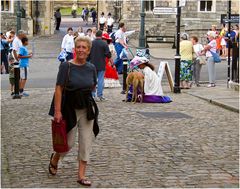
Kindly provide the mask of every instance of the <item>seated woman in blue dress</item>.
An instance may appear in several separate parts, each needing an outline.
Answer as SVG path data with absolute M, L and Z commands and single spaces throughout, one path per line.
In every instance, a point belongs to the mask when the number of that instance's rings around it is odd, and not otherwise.
M 154 66 L 151 64 L 150 64 L 148 59 L 144 57 L 141 57 L 135 56 L 133 60 L 130 63 L 130 70 L 137 71 L 141 71 L 144 75 L 144 93 L 143 102 L 148 103 L 168 103 L 172 101 L 170 97 L 166 96 L 164 96 L 161 84 L 161 79 L 154 70 Z M 128 101 L 131 101 L 132 97 L 132 86 L 131 86 L 128 92 Z M 140 94 L 140 91 L 138 91 L 138 94 Z

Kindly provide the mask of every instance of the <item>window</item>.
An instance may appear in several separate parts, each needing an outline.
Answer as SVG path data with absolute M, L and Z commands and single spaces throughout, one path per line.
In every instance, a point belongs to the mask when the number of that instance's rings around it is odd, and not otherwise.
M 145 7 L 145 11 L 153 11 L 154 7 L 154 1 L 152 0 L 146 0 L 144 1 Z
M 13 0 L 1 0 L 1 12 L 12 12 L 13 8 Z
M 217 2 L 212 0 L 208 1 L 200 0 L 199 3 L 199 11 L 202 12 L 214 12 L 214 3 Z

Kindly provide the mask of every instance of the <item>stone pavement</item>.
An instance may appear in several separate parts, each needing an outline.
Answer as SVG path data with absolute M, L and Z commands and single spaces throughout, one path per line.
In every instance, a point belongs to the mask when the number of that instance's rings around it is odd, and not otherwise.
M 239 114 L 210 104 L 200 99 L 185 93 L 179 94 L 170 93 L 168 87 L 164 86 L 164 91 L 172 98 L 173 102 L 168 104 L 135 104 L 122 102 L 125 96 L 120 94 L 121 88 L 109 89 L 104 90 L 108 101 L 98 103 L 100 111 L 99 121 L 100 127 L 100 133 L 94 142 L 93 150 L 86 174 L 93 183 L 92 187 L 99 188 L 120 187 L 124 188 L 129 187 L 143 188 L 148 187 L 192 187 L 222 187 L 229 188 L 233 187 L 239 188 Z M 53 93 L 54 88 L 29 88 L 30 97 L 14 100 L 10 97 L 9 91 L 1 90 L 2 106 L 1 117 L 2 122 L 1 131 L 1 150 L 2 162 L 1 187 L 21 187 L 46 187 L 50 188 L 65 187 L 81 187 L 77 183 L 77 145 L 59 165 L 58 175 L 54 176 L 48 175 L 48 166 L 50 155 L 52 151 L 50 118 L 47 114 Z
M 216 87 L 212 88 L 207 88 L 206 85 L 201 87 L 195 87 L 190 90 L 181 90 L 184 92 L 194 96 L 198 97 L 211 103 L 217 105 L 235 112 L 238 112 L 239 114 L 239 91 L 235 91 L 231 89 L 227 88 L 226 83 L 227 82 L 223 83 L 218 83 Z

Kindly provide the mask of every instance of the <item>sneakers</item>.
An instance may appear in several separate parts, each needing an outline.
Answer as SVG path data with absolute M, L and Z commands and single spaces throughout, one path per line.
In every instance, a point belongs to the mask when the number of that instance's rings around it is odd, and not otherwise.
M 209 88 L 217 86 L 214 84 L 209 84 L 207 87 Z
M 20 96 L 27 97 L 29 96 L 29 94 L 25 92 L 21 93 L 20 92 Z
M 97 102 L 106 101 L 106 98 L 104 97 L 94 97 L 94 100 Z
M 103 97 L 99 97 L 100 101 L 106 101 L 106 98 L 102 96 Z

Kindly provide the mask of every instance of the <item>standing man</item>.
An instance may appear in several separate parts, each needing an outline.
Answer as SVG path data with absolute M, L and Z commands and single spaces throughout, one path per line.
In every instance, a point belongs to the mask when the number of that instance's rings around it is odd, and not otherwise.
M 4 65 L 4 66 L 6 74 L 10 73 L 9 72 L 8 67 L 8 55 L 9 47 L 9 43 L 3 34 L 2 32 L 0 36 L 1 44 L 1 74 L 3 74 L 3 63 Z
M 76 3 L 74 3 L 72 7 L 72 14 L 73 18 L 76 18 L 77 14 L 77 8 L 78 8 Z
M 59 30 L 60 25 L 61 21 L 61 15 L 60 8 L 58 8 L 54 14 L 54 16 L 56 20 L 56 30 Z
M 88 25 L 88 23 L 89 11 L 88 7 L 87 7 L 84 12 L 85 16 L 86 25 Z
M 124 23 L 120 23 L 119 26 L 119 30 L 116 31 L 115 36 L 115 49 L 117 54 L 117 58 L 114 61 L 114 63 L 117 69 L 118 73 L 118 74 L 122 74 L 123 72 L 123 62 L 121 58 L 120 60 L 120 55 L 124 47 L 125 48 L 127 49 L 128 47 L 126 43 L 126 39 L 125 35 L 126 29 Z
M 19 30 L 16 37 L 14 39 L 12 43 L 12 55 L 16 62 L 19 62 L 18 53 L 19 55 L 19 50 L 22 45 L 22 41 L 21 41 L 25 36 L 26 38 L 26 34 L 23 30 Z
M 94 41 L 93 39 L 91 51 L 89 57 L 91 63 L 95 65 L 97 73 L 98 80 L 97 89 L 97 97 L 94 96 L 96 96 L 95 92 L 93 95 L 96 99 L 98 101 L 102 101 L 106 100 L 104 96 L 103 97 L 104 82 L 105 66 L 106 68 L 105 61 L 106 57 L 109 58 L 111 58 L 111 52 L 110 52 L 108 44 L 102 40 L 102 31 L 100 30 L 99 29 L 96 33 L 96 38 Z
M 95 24 L 96 20 L 97 13 L 96 12 L 95 8 L 93 8 L 92 13 L 92 22 L 93 20 L 92 24 Z
M 108 34 L 112 33 L 113 25 L 114 21 L 112 17 L 111 18 L 111 13 L 108 14 L 107 23 L 107 32 Z
M 104 11 L 103 13 L 102 11 L 101 16 L 99 20 L 99 28 L 102 32 L 103 31 L 106 24 L 106 19 L 104 15 Z

